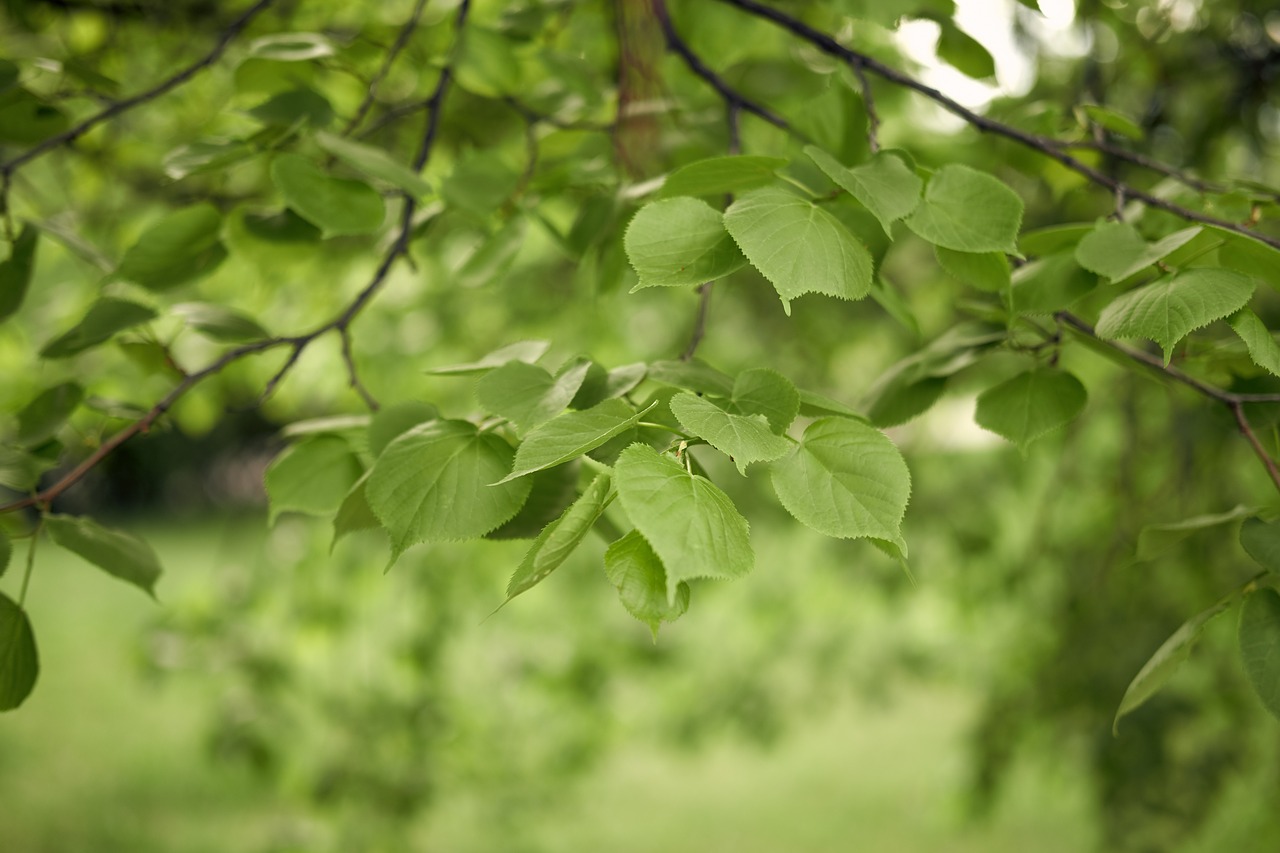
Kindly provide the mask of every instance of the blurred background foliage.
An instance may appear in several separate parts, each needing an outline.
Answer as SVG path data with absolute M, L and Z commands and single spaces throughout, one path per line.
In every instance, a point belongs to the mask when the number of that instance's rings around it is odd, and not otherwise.
M 89 511 L 150 532 L 168 569 L 157 609 L 47 551 L 28 602 L 41 631 L 45 686 L 0 726 L 0 846 L 7 850 L 833 850 L 1274 850 L 1280 843 L 1280 742 L 1229 651 L 1233 626 L 1219 619 L 1173 684 L 1110 734 L 1111 716 L 1132 675 L 1181 621 L 1251 574 L 1229 526 L 1206 529 L 1141 562 L 1134 550 L 1143 525 L 1268 503 L 1268 485 L 1224 412 L 1076 347 L 1064 355 L 1091 392 L 1086 416 L 1023 456 L 972 425 L 973 393 L 1016 368 L 1012 356 L 998 353 L 948 379 L 941 404 L 892 434 L 913 469 L 911 578 L 868 544 L 821 540 L 781 514 L 760 475 L 718 478 L 752 522 L 758 570 L 736 585 L 699 585 L 695 612 L 653 640 L 615 604 L 595 542 L 542 587 L 491 616 L 523 543 L 417 547 L 384 576 L 385 543 L 362 533 L 331 546 L 328 525 L 287 515 L 267 530 L 261 516 L 261 468 L 281 448 L 280 426 L 307 417 L 359 411 L 334 340 L 310 349 L 275 395 L 256 405 L 283 353 L 244 360 L 184 398 L 160 430 L 127 445 L 61 501 L 64 511 Z M 488 0 L 474 4 L 477 31 L 444 112 L 441 141 L 426 176 L 445 203 L 424 208 L 411 256 L 353 330 L 362 376 L 380 400 L 426 399 L 455 417 L 476 411 L 469 380 L 422 374 L 523 338 L 548 338 L 565 359 L 584 351 L 607 366 L 676 356 L 689 337 L 697 296 L 661 287 L 633 293 L 620 235 L 650 179 L 727 146 L 723 103 L 674 56 L 638 43 L 646 108 L 616 127 L 618 2 Z M 108 124 L 14 176 L 11 213 L 44 229 L 37 279 L 21 320 L 0 326 L 0 410 L 11 411 L 63 377 L 84 383 L 92 401 L 71 424 L 85 452 L 173 386 L 174 366 L 206 363 L 220 347 L 167 317 L 78 363 L 35 359 L 39 346 L 78 319 L 125 248 L 171 209 L 206 199 L 228 216 L 228 260 L 177 298 L 231 305 L 281 335 L 320 324 L 364 285 L 377 257 L 366 238 L 321 239 L 268 189 L 266 156 L 296 119 L 342 128 L 414 3 L 279 2 L 223 60 L 171 95 Z M 1012 2 L 795 0 L 777 5 L 1019 127 L 1087 141 L 1076 107 L 1095 103 L 1115 112 L 1110 139 L 1211 180 L 1280 183 L 1280 13 L 1267 0 L 1064 0 L 1036 12 Z M 961 292 L 918 239 L 887 240 L 863 210 L 832 205 L 873 251 L 913 321 L 896 322 L 874 301 L 799 300 L 786 318 L 770 288 L 747 269 L 717 287 L 702 358 L 732 371 L 763 365 L 850 404 L 864 399 L 887 368 L 954 324 Z M 0 147 L 13 153 L 199 55 L 232 12 L 207 0 L 5 0 L 0 53 L 23 71 L 0 107 Z M 725 5 L 672 3 L 679 30 L 732 83 L 849 163 L 867 156 L 866 112 L 837 65 Z M 876 84 L 882 141 L 931 166 L 959 160 L 1000 175 L 1027 200 L 1026 228 L 1097 219 L 1114 201 L 1035 153 L 978 133 L 907 92 Z M 420 131 L 421 106 L 449 47 L 454 2 L 433 0 L 357 136 L 409 159 Z M 999 87 L 979 84 L 934 60 L 936 32 L 953 18 L 992 49 Z M 252 55 L 252 39 L 276 32 L 321 32 L 335 51 L 292 63 Z M 1088 162 L 1171 199 L 1202 203 L 1198 192 L 1092 151 Z M 794 158 L 800 143 L 745 116 L 742 150 Z M 1247 219 L 1253 198 L 1246 186 L 1206 198 L 1216 216 Z M 227 163 L 187 173 L 191 146 L 224 146 Z M 798 160 L 791 175 L 819 187 L 825 179 Z M 1150 210 L 1140 223 L 1152 235 L 1169 225 Z M 1273 297 L 1258 310 L 1274 329 L 1280 309 Z

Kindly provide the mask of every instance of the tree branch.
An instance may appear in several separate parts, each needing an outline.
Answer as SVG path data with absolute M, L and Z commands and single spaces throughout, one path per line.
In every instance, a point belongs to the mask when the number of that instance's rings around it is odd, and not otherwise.
M 408 43 L 420 20 L 428 0 L 418 0 L 409 18 L 400 30 L 393 44 L 387 52 L 381 65 L 370 80 L 366 94 L 356 111 L 342 131 L 342 136 L 348 136 L 359 126 L 375 100 L 378 87 L 386 76 L 398 55 Z

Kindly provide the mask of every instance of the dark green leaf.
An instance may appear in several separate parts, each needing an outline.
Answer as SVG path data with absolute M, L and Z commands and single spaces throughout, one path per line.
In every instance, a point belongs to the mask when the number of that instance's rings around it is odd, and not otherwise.
M 381 196 L 369 186 L 361 182 L 336 178 L 325 173 L 309 160 L 296 154 L 283 154 L 276 157 L 271 166 L 272 180 L 290 208 L 321 229 L 325 236 L 363 234 L 375 231 L 382 225 L 385 217 L 385 208 Z
M 12 545 L 8 537 L 4 531 L 0 528 L 0 578 L 4 575 L 12 556 Z
M 993 58 L 983 45 L 946 19 L 939 20 L 941 31 L 936 49 L 938 57 L 967 76 L 975 79 L 984 80 L 995 76 L 995 63 Z
M 1280 573 L 1280 521 L 1265 522 L 1258 518 L 1248 518 L 1242 523 L 1239 536 L 1240 543 L 1246 552 L 1260 565 L 1272 572 Z
M 378 179 L 398 188 L 421 200 L 432 194 L 432 188 L 420 175 L 391 157 L 384 149 L 366 145 L 322 131 L 315 135 L 316 142 L 324 149 L 353 168 L 372 178 Z
M 251 318 L 224 306 L 208 303 L 183 303 L 172 306 L 172 312 L 183 319 L 189 326 L 212 340 L 230 343 L 234 343 L 265 339 L 271 336 L 264 328 Z
M 347 441 L 335 435 L 321 434 L 303 440 L 287 449 L 270 464 L 264 476 L 269 505 L 269 523 L 273 523 L 281 513 L 291 511 L 320 516 L 330 515 L 336 511 L 362 473 L 361 465 Z
M 549 524 L 557 519 L 578 496 L 579 464 L 571 463 L 543 470 L 530 476 L 532 486 L 528 497 L 519 512 L 511 519 L 484 536 L 490 539 L 534 539 Z
M 159 560 L 149 545 L 142 539 L 127 533 L 102 526 L 88 518 L 62 515 L 45 516 L 44 526 L 54 542 L 114 576 L 138 587 L 154 598 L 154 587 L 162 572 Z
M 156 312 L 150 308 L 130 301 L 109 297 L 103 297 L 93 304 L 85 316 L 77 325 L 44 346 L 40 353 L 40 357 L 53 359 L 70 357 L 103 343 L 119 332 L 156 318 Z
M 1253 508 L 1240 505 L 1231 510 L 1221 513 L 1200 515 L 1170 523 L 1150 524 L 1143 527 L 1139 534 L 1135 558 L 1140 561 L 1150 560 L 1171 550 L 1178 544 L 1192 535 L 1202 530 L 1230 523 L 1254 512 Z
M 20 706 L 30 694 L 38 677 L 39 667 L 38 655 L 34 635 L 26 613 L 17 603 L 0 593 L 0 711 L 13 710 Z
M 34 268 L 38 231 L 32 224 L 25 224 L 12 246 L 9 258 L 0 264 L 0 324 L 17 312 L 23 302 L 29 286 Z
M 181 180 L 190 175 L 224 170 L 229 166 L 242 162 L 254 156 L 256 152 L 252 146 L 241 140 L 203 140 L 180 146 L 165 156 L 162 162 L 162 167 L 166 176 L 175 181 Z
M 369 472 L 365 472 L 351 488 L 339 507 L 333 521 L 334 533 L 333 540 L 334 544 L 345 535 L 352 532 L 377 528 L 381 525 L 369 505 L 366 490 Z
M 305 87 L 276 94 L 248 111 L 251 116 L 268 126 L 283 128 L 292 128 L 300 124 L 306 124 L 316 128 L 324 127 L 330 124 L 335 115 L 331 104 L 326 98 L 313 90 Z
M 975 418 L 978 425 L 1013 442 L 1023 449 L 1039 438 L 1073 420 L 1083 409 L 1087 401 L 1087 393 L 1083 385 L 1070 373 L 1055 368 L 1037 367 L 986 390 L 978 397 Z
M 1246 597 L 1242 608 L 1239 629 L 1239 640 L 1241 659 L 1248 680 L 1266 709 L 1276 718 L 1280 720 L 1280 592 L 1270 587 L 1261 587 Z
M 211 204 L 199 204 L 166 215 L 148 230 L 128 249 L 113 277 L 134 282 L 150 290 L 163 291 L 208 275 L 226 259 L 227 252 L 220 239 L 222 217 Z
M 28 447 L 37 445 L 54 436 L 58 430 L 84 399 L 84 390 L 77 382 L 66 382 L 45 390 L 18 413 L 18 443 Z
M 30 491 L 36 486 L 42 473 L 57 466 L 57 460 L 48 458 L 5 446 L 0 444 L 0 486 L 22 492 Z

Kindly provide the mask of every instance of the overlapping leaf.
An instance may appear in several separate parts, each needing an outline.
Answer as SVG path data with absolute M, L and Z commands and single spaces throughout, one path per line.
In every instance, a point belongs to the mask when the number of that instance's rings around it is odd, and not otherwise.
M 1274 375 L 1280 376 L 1280 348 L 1271 332 L 1257 315 L 1245 307 L 1229 319 L 1229 324 L 1244 343 L 1253 362 Z
M 362 182 L 338 178 L 328 175 L 308 159 L 296 154 L 283 154 L 276 157 L 271 166 L 271 178 L 288 206 L 305 219 L 321 229 L 325 236 L 365 234 L 375 231 L 382 225 L 385 217 L 385 207 L 381 196 L 372 188 Z
M 546 526 L 532 544 L 508 584 L 506 593 L 508 601 L 537 585 L 562 564 L 587 535 L 613 498 L 612 477 L 609 472 L 601 472 L 574 503 L 569 506 L 561 516 Z
M 774 461 L 787 454 L 792 445 L 788 440 L 772 432 L 766 418 L 762 415 L 745 416 L 728 412 L 706 399 L 689 392 L 682 392 L 672 397 L 669 405 L 680 423 L 691 433 L 706 440 L 711 446 L 731 457 L 738 469 L 743 475 L 749 463 Z
M 31 693 L 39 673 L 38 653 L 30 622 L 25 611 L 6 595 L 0 594 L 0 711 L 12 710 L 20 706 Z
M 776 171 L 787 164 L 785 159 L 753 155 L 732 155 L 704 159 L 679 168 L 667 177 L 659 194 L 663 198 L 682 196 L 717 196 L 730 193 L 735 193 L 765 185 L 774 180 Z
M 591 363 L 583 362 L 557 377 L 553 377 L 545 370 L 537 366 L 518 361 L 512 361 L 482 376 L 476 385 L 477 399 L 488 411 L 506 418 L 525 430 L 539 426 L 562 412 L 572 401 L 581 386 Z
M 647 624 L 656 639 L 661 622 L 675 621 L 688 610 L 690 598 L 689 584 L 681 581 L 677 586 L 674 601 L 668 599 L 666 571 L 659 557 L 638 530 L 633 530 L 609 546 L 604 557 L 606 575 L 618 591 L 619 598 L 625 609 L 637 619 Z
M 971 253 L 1002 252 L 1017 254 L 1017 238 L 1024 207 L 1021 198 L 1003 182 L 990 175 L 960 164 L 950 164 L 939 169 L 927 184 L 922 202 L 904 222 L 916 233 L 933 244 L 958 251 Z
M 1126 222 L 1105 222 L 1080 240 L 1074 255 L 1081 267 L 1108 278 L 1113 283 L 1131 276 L 1163 259 L 1198 235 L 1202 228 L 1192 227 L 1176 232 L 1150 245 L 1132 225 Z
M 347 441 L 337 435 L 321 434 L 301 441 L 285 450 L 266 470 L 264 477 L 269 506 L 269 516 L 272 523 L 282 512 L 291 511 L 312 515 L 329 515 L 337 510 L 362 473 L 360 464 Z
M 640 280 L 636 289 L 658 286 L 690 286 L 721 278 L 745 266 L 746 259 L 726 230 L 723 215 L 703 201 L 681 197 L 661 200 L 647 205 L 638 211 L 625 232 L 624 243 L 628 257 Z
M 54 542 L 114 576 L 138 587 L 154 597 L 154 587 L 162 572 L 158 558 L 150 546 L 143 540 L 126 532 L 105 527 L 88 518 L 59 515 L 47 515 L 43 525 Z
M 975 419 L 980 426 L 1005 438 L 1024 448 L 1037 439 L 1074 419 L 1083 409 L 1087 401 L 1087 393 L 1083 385 L 1070 373 L 1054 368 L 1036 368 L 1020 374 L 983 392 L 978 398 Z
M 910 214 L 918 206 L 923 182 L 899 157 L 887 152 L 876 153 L 867 163 L 848 169 L 826 152 L 813 146 L 806 146 L 805 152 L 829 178 L 852 195 L 877 218 L 887 235 L 892 236 L 892 223 Z
M 1280 592 L 1273 587 L 1261 587 L 1246 597 L 1242 608 L 1239 629 L 1239 641 L 1241 660 L 1248 680 L 1264 706 L 1274 716 L 1280 720 Z
M 565 413 L 530 432 L 519 446 L 511 472 L 500 479 L 499 483 L 507 483 L 535 472 L 567 462 L 599 447 L 634 426 L 644 412 L 637 412 L 620 399 L 609 399 L 587 410 Z
M 219 266 L 228 255 L 220 239 L 222 220 L 221 214 L 211 204 L 201 203 L 166 215 L 146 231 L 127 251 L 114 273 L 115 277 L 131 281 L 155 291 L 167 290 L 207 275 Z

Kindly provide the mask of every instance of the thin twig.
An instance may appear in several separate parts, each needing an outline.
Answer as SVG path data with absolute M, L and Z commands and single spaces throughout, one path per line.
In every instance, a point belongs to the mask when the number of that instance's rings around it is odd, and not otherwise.
M 342 357 L 347 368 L 350 386 L 364 401 L 367 407 L 373 412 L 379 412 L 380 406 L 377 400 L 362 382 L 354 356 L 350 332 L 348 328 L 342 328 L 340 334 Z
M 359 126 L 375 100 L 378 87 L 385 78 L 398 55 L 408 43 L 421 18 L 428 0 L 418 0 L 409 18 L 401 28 L 394 42 L 387 52 L 381 65 L 369 82 L 365 96 L 352 117 L 342 131 L 342 136 L 348 136 Z
M 849 65 L 859 82 L 861 96 L 867 116 L 867 133 L 869 149 L 872 154 L 877 153 L 880 149 L 878 133 L 881 122 L 875 104 L 873 92 L 862 64 L 858 62 L 850 62 Z
M 1126 149 L 1103 140 L 1052 140 L 1054 146 L 1065 149 L 1074 149 L 1095 150 L 1114 158 L 1153 172 L 1164 175 L 1196 191 L 1207 194 L 1224 194 L 1230 192 L 1231 188 L 1223 184 L 1202 179 L 1143 154 Z M 1280 192 L 1260 192 L 1269 199 L 1280 201 Z

